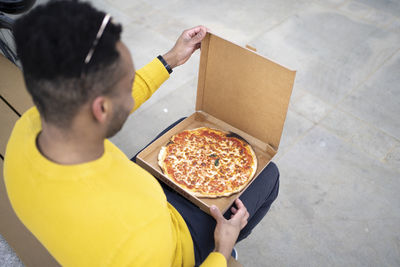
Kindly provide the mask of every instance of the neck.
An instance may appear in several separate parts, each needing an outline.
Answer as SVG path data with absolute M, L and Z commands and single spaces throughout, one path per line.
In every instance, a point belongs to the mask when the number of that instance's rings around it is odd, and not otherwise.
M 100 158 L 104 152 L 104 137 L 100 136 L 96 136 L 96 131 L 89 131 L 88 127 L 77 127 L 71 126 L 69 130 L 61 129 L 58 127 L 47 123 L 42 120 L 42 130 L 39 134 L 37 140 L 37 146 L 42 155 L 54 162 L 65 165 L 84 163 Z

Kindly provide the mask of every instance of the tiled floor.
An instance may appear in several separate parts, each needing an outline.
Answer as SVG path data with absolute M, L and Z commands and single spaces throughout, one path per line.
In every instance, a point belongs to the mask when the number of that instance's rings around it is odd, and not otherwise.
M 216 34 L 242 45 L 249 44 L 257 48 L 261 54 L 298 72 L 280 147 L 276 160 L 281 172 L 280 194 L 267 216 L 248 238 L 237 245 L 240 262 L 247 266 L 400 266 L 400 153 L 400 2 L 391 0 L 324 0 L 215 1 L 175 0 L 171 1 L 151 0 L 147 1 L 97 0 L 95 5 L 112 13 L 125 27 L 123 38 L 131 50 L 136 67 L 142 66 L 156 56 L 167 51 L 183 29 L 203 23 Z M 170 78 L 149 101 L 133 114 L 121 132 L 111 140 L 131 157 L 164 128 L 177 119 L 194 111 L 199 57 L 197 52 L 188 63 L 176 69 Z M 5 242 L 0 241 L 0 266 L 21 266 Z

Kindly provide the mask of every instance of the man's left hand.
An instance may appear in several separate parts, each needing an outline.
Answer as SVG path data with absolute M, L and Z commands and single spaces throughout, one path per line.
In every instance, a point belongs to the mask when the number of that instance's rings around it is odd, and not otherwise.
M 201 42 L 204 38 L 208 29 L 204 26 L 198 26 L 193 28 L 185 30 L 180 36 L 176 42 L 174 46 L 170 51 L 163 55 L 164 60 L 169 64 L 171 68 L 173 68 L 183 64 L 188 60 L 195 50 L 201 47 L 200 46 Z

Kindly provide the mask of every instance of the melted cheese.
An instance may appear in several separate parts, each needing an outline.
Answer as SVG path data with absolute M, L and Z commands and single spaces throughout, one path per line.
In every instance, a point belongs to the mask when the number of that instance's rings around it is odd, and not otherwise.
M 181 138 L 178 133 L 179 139 L 175 138 L 171 144 L 167 147 L 167 159 L 173 164 L 172 167 L 175 176 L 180 178 L 178 182 L 194 189 L 199 192 L 209 193 L 222 187 L 229 190 L 236 186 L 232 186 L 232 182 L 236 182 L 238 186 L 242 185 L 247 182 L 248 178 L 252 173 L 252 168 L 244 168 L 245 166 L 254 164 L 254 159 L 249 154 L 247 150 L 246 151 L 230 138 L 225 138 L 218 140 L 210 136 L 194 135 L 195 132 L 189 132 L 189 135 L 180 135 L 185 137 Z

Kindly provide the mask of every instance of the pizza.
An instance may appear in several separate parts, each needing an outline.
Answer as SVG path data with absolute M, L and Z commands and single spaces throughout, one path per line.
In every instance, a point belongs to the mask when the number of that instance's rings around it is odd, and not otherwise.
M 235 133 L 204 127 L 195 129 L 185 130 L 172 136 L 167 144 L 161 148 L 158 157 L 158 163 L 165 176 L 176 183 L 187 192 L 198 197 L 217 198 L 215 197 L 229 196 L 242 190 L 255 175 L 257 167 L 257 159 L 255 154 L 248 142 Z

